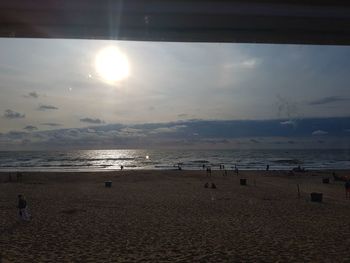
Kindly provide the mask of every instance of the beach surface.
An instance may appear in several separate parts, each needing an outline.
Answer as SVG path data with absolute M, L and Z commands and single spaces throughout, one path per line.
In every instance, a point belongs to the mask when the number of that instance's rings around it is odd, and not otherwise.
M 77 173 L 24 173 L 18 182 L 14 173 L 10 181 L 7 173 L 0 173 L 0 248 L 1 262 L 242 262 L 350 262 L 350 200 L 345 199 L 344 182 L 333 181 L 330 171 L 314 171 L 290 175 L 285 171 L 240 171 L 238 177 L 232 170 L 225 176 L 223 171 L 213 171 L 211 177 L 207 177 L 205 171 L 132 171 Z M 32 218 L 31 222 L 19 222 L 16 207 L 18 194 L 22 194 L 26 197 Z M 319 203 L 310 201 L 310 192 L 323 192 L 323 202 Z M 240 186 L 240 178 L 247 178 L 247 186 Z M 112 181 L 112 188 L 105 188 L 104 181 Z M 350 175 L 349 171 L 337 171 L 337 175 Z M 329 184 L 321 183 L 324 176 L 331 179 Z M 216 189 L 210 188 L 212 182 L 216 183 Z M 209 181 L 209 189 L 203 186 Z M 300 197 L 298 197 L 297 185 L 299 185 Z

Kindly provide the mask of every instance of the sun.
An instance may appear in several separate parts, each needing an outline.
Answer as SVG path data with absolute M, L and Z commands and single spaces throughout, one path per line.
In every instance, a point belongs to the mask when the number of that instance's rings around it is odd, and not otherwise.
M 112 46 L 101 49 L 96 56 L 95 63 L 95 67 L 98 74 L 104 81 L 110 84 L 113 84 L 124 79 L 128 77 L 129 75 L 130 68 L 128 59 L 124 53 L 122 53 L 117 47 Z

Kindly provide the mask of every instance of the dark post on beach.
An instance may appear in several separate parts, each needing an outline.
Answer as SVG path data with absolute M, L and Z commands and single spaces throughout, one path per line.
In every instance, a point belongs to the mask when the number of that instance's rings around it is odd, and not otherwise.
M 298 198 L 299 200 L 300 198 L 300 189 L 299 184 L 297 184 Z
M 350 180 L 348 179 L 345 183 L 345 191 L 346 197 L 345 195 L 346 199 L 350 199 Z

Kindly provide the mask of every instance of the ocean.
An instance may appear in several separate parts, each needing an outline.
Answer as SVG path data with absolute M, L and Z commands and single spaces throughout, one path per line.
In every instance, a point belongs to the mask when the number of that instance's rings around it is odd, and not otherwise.
M 4 151 L 0 152 L 0 171 L 96 171 L 119 170 L 121 165 L 126 169 L 177 169 L 179 164 L 183 170 L 197 170 L 209 166 L 214 170 L 219 169 L 220 164 L 224 165 L 227 170 L 233 169 L 236 165 L 239 169 L 248 170 L 264 170 L 268 163 L 271 170 L 289 170 L 299 165 L 308 169 L 350 169 L 350 150 L 343 150 L 245 150 L 142 150 L 138 149 L 134 150 L 85 150 L 63 151 Z

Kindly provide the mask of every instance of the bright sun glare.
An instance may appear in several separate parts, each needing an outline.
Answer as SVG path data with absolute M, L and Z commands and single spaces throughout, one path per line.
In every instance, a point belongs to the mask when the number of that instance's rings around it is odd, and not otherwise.
M 129 73 L 129 63 L 126 55 L 121 52 L 118 48 L 111 46 L 112 47 L 107 47 L 98 52 L 95 62 L 95 67 L 98 74 L 103 80 L 110 84 L 120 81 L 128 77 Z

